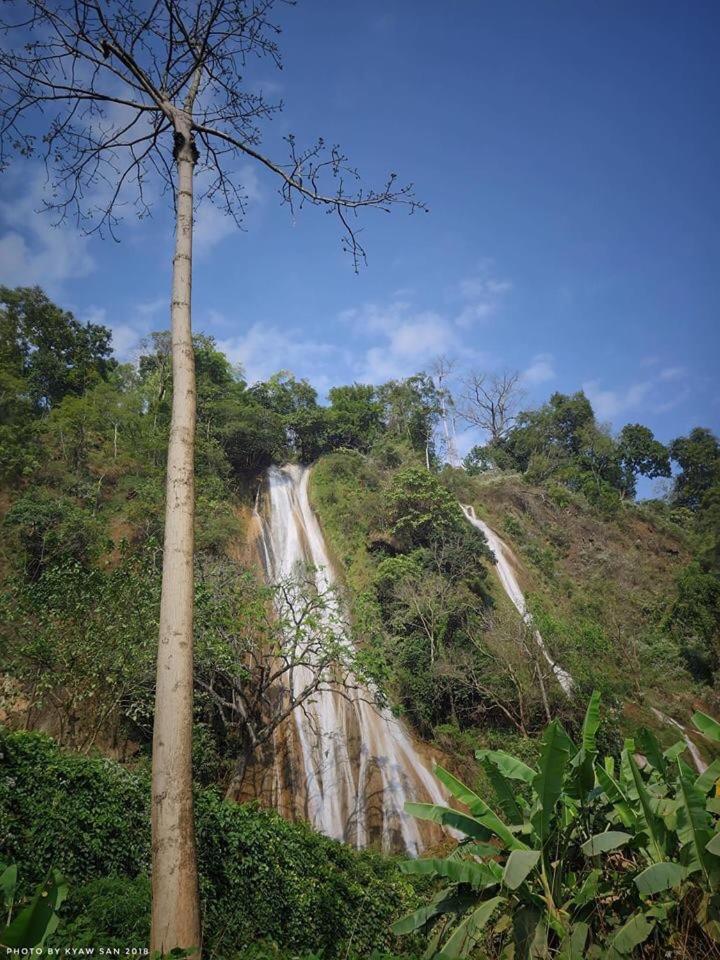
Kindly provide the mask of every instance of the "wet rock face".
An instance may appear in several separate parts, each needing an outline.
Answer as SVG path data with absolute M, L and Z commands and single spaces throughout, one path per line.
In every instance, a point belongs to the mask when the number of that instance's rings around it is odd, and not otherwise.
M 374 704 L 373 692 L 353 684 L 344 687 L 321 689 L 276 733 L 272 760 L 257 777 L 258 796 L 291 819 L 306 819 L 322 833 L 360 847 L 372 846 L 387 851 L 415 854 L 439 840 L 437 828 L 404 814 L 405 801 L 445 803 L 444 793 L 431 771 L 432 760 L 427 749 L 413 739 L 400 721 Z M 257 546 L 267 580 L 273 584 L 311 565 L 314 569 L 315 587 L 324 595 L 336 580 L 322 534 L 308 499 L 309 468 L 289 465 L 269 469 L 266 491 L 257 509 Z M 292 692 L 298 695 L 312 678 L 312 667 L 300 665 L 291 672 Z

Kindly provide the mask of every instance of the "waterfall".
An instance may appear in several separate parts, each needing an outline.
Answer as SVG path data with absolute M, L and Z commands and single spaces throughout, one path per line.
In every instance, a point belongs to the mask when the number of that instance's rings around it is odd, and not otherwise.
M 708 766 L 704 760 L 697 746 L 690 737 L 685 727 L 676 720 L 660 711 L 654 707 L 651 707 L 653 714 L 662 722 L 672 726 L 680 731 L 687 748 L 692 758 L 694 764 L 699 774 L 704 773 Z
M 363 847 L 373 843 L 388 851 L 401 850 L 416 856 L 433 834 L 403 811 L 406 800 L 445 803 L 445 797 L 430 768 L 430 760 L 388 709 L 377 706 L 372 691 L 353 684 L 342 689 L 326 685 L 293 712 L 292 743 L 279 752 L 286 762 L 276 762 L 275 797 L 289 796 L 289 807 L 326 835 Z M 310 567 L 318 592 L 325 595 L 336 581 L 319 524 L 308 499 L 309 468 L 292 464 L 268 469 L 268 495 L 262 509 L 258 504 L 259 543 L 268 582 L 276 583 Z M 311 666 L 296 666 L 289 680 L 295 696 L 305 689 L 312 676 Z
M 497 534 L 483 521 L 476 517 L 473 506 L 461 505 L 462 510 L 469 522 L 484 534 L 497 562 L 495 568 L 503 589 L 520 614 L 523 620 L 531 629 L 537 645 L 553 672 L 564 693 L 568 696 L 573 694 L 574 682 L 570 674 L 553 661 L 538 630 L 533 627 L 532 618 L 527 608 L 525 598 L 517 579 L 512 563 L 512 552 Z

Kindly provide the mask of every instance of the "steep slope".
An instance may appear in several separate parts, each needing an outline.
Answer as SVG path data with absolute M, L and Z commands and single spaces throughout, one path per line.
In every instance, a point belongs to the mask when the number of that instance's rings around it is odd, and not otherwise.
M 446 467 L 439 478 L 444 488 L 503 539 L 512 569 L 552 660 L 575 681 L 573 697 L 565 697 L 543 654 L 534 652 L 497 575 L 487 583 L 492 600 L 484 614 L 476 617 L 463 638 L 446 632 L 446 656 L 440 667 L 427 665 L 430 677 L 424 691 L 445 683 L 448 690 L 445 721 L 456 727 L 455 742 L 461 747 L 463 732 L 471 731 L 482 740 L 498 732 L 532 734 L 547 711 L 560 714 L 571 725 L 593 688 L 601 690 L 606 706 L 622 708 L 616 715 L 619 728 L 640 723 L 655 727 L 666 742 L 676 741 L 679 732 L 663 716 L 686 724 L 693 707 L 717 708 L 711 689 L 694 685 L 680 652 L 665 624 L 668 602 L 675 593 L 677 577 L 690 559 L 690 546 L 684 530 L 643 504 L 622 503 L 610 514 L 556 484 L 532 486 L 512 473 L 485 479 Z M 313 501 L 354 601 L 357 623 L 389 657 L 388 687 L 412 717 L 420 713 L 396 650 L 409 648 L 421 633 L 417 618 L 389 618 L 381 594 L 383 563 L 400 551 L 389 522 L 388 504 L 398 465 L 388 467 L 356 454 L 336 453 L 317 463 L 312 482 Z M 430 722 L 441 741 L 446 732 L 440 716 Z M 713 752 L 708 744 L 700 744 L 705 755 Z M 437 622 L 444 615 L 436 604 Z

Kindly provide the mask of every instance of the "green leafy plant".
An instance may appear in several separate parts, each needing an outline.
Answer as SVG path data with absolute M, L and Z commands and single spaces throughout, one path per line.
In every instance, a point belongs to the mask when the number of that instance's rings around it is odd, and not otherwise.
M 667 932 L 679 926 L 680 912 L 694 924 L 692 937 L 707 944 L 720 939 L 717 909 L 720 874 L 719 799 L 706 797 L 720 777 L 720 760 L 697 777 L 682 759 L 684 741 L 663 752 L 651 732 L 643 730 L 625 744 L 617 772 L 612 758 L 598 759 L 596 737 L 600 722 L 599 694 L 593 694 L 587 709 L 578 746 L 556 720 L 543 733 L 539 763 L 535 768 L 501 750 L 480 750 L 476 754 L 494 790 L 496 802 L 493 806 L 441 767 L 436 770 L 439 779 L 468 812 L 440 805 L 407 804 L 408 812 L 460 832 L 464 836 L 447 858 L 406 861 L 400 866 L 405 872 L 450 881 L 430 902 L 394 924 L 396 934 L 432 930 L 427 957 L 453 958 L 468 956 L 483 940 L 491 956 L 523 958 L 554 957 L 560 960 L 600 956 L 612 960 L 628 956 L 656 930 Z M 704 716 L 696 724 L 720 740 L 720 725 Z
M 67 894 L 67 883 L 58 870 L 51 869 L 45 879 L 38 885 L 32 898 L 28 901 L 17 902 L 18 882 L 18 871 L 16 863 L 6 867 L 0 863 L 0 891 L 2 895 L 7 919 L 6 925 L 0 929 L 0 945 L 13 949 L 42 947 L 47 939 L 55 930 L 59 923 L 58 911 Z

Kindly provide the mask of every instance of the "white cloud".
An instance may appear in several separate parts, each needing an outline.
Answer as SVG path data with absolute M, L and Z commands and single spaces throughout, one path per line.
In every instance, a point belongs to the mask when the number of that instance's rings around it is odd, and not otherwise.
M 301 330 L 286 330 L 257 323 L 242 335 L 218 341 L 218 348 L 227 354 L 232 363 L 240 363 L 249 382 L 261 380 L 282 369 L 290 370 L 298 377 L 307 377 L 318 390 L 322 391 L 344 379 L 344 371 L 350 359 L 345 350 L 334 344 L 312 340 Z
M 136 305 L 135 310 L 140 317 L 147 318 L 152 318 L 165 309 L 169 314 L 170 304 L 168 295 L 148 301 L 142 302 Z
M 195 254 L 201 259 L 205 257 L 220 243 L 238 230 L 237 224 L 222 208 L 222 204 L 216 205 L 206 198 L 199 206 L 194 218 L 193 247 Z M 240 169 L 237 180 L 242 184 L 242 192 L 247 204 L 262 202 L 262 192 L 255 168 L 246 164 Z M 204 185 L 202 179 L 198 184 L 197 193 L 201 195 Z
M 118 324 L 111 327 L 113 336 L 113 344 L 115 355 L 122 361 L 126 361 L 132 359 L 137 350 L 140 341 L 145 333 L 127 324 Z
M 596 415 L 602 420 L 611 419 L 620 414 L 634 410 L 641 406 L 651 392 L 653 384 L 649 381 L 638 382 L 620 390 L 602 389 L 598 380 L 583 382 L 583 390 L 591 402 Z
M 461 300 L 465 302 L 455 319 L 455 323 L 462 328 L 468 328 L 493 316 L 500 308 L 505 297 L 512 289 L 512 283 L 506 279 L 502 279 L 492 275 L 492 261 L 486 260 L 480 264 L 476 273 L 460 281 L 457 290 L 457 294 Z
M 24 189 L 17 191 L 14 198 L 0 202 L 0 218 L 5 229 L 0 238 L 0 281 L 12 286 L 37 284 L 52 293 L 56 292 L 65 280 L 86 277 L 94 268 L 94 261 L 88 250 L 89 239 L 69 224 L 53 225 L 53 214 L 40 212 L 44 190 L 44 178 L 39 175 L 24 183 Z
M 211 203 L 207 201 L 201 204 L 195 216 L 193 234 L 193 250 L 199 259 L 206 256 L 219 244 L 238 229 L 233 219 Z
M 524 383 L 531 385 L 535 385 L 547 382 L 555 378 L 556 374 L 554 367 L 554 357 L 550 354 L 544 353 L 535 355 L 528 367 L 522 372 L 521 377 Z
M 665 382 L 672 381 L 677 381 L 683 379 L 687 372 L 686 368 L 679 366 L 674 367 L 668 367 L 661 370 L 658 375 L 658 379 Z
M 451 352 L 458 347 L 457 335 L 447 317 L 433 311 L 413 311 L 410 304 L 405 301 L 397 300 L 384 305 L 369 303 L 360 307 L 343 311 L 339 319 L 358 336 L 379 335 L 381 339 L 366 350 L 360 362 L 355 365 L 357 379 L 375 383 L 408 376 L 418 372 L 430 360 L 439 354 Z
M 125 322 L 117 323 L 108 318 L 106 309 L 95 306 L 88 307 L 80 314 L 79 319 L 84 323 L 100 324 L 109 327 L 112 332 L 112 345 L 115 356 L 121 361 L 125 362 L 133 359 L 140 341 L 147 332 L 147 321 L 148 313 L 143 313 L 142 304 L 135 308 L 140 317 L 138 323 L 134 325 Z

